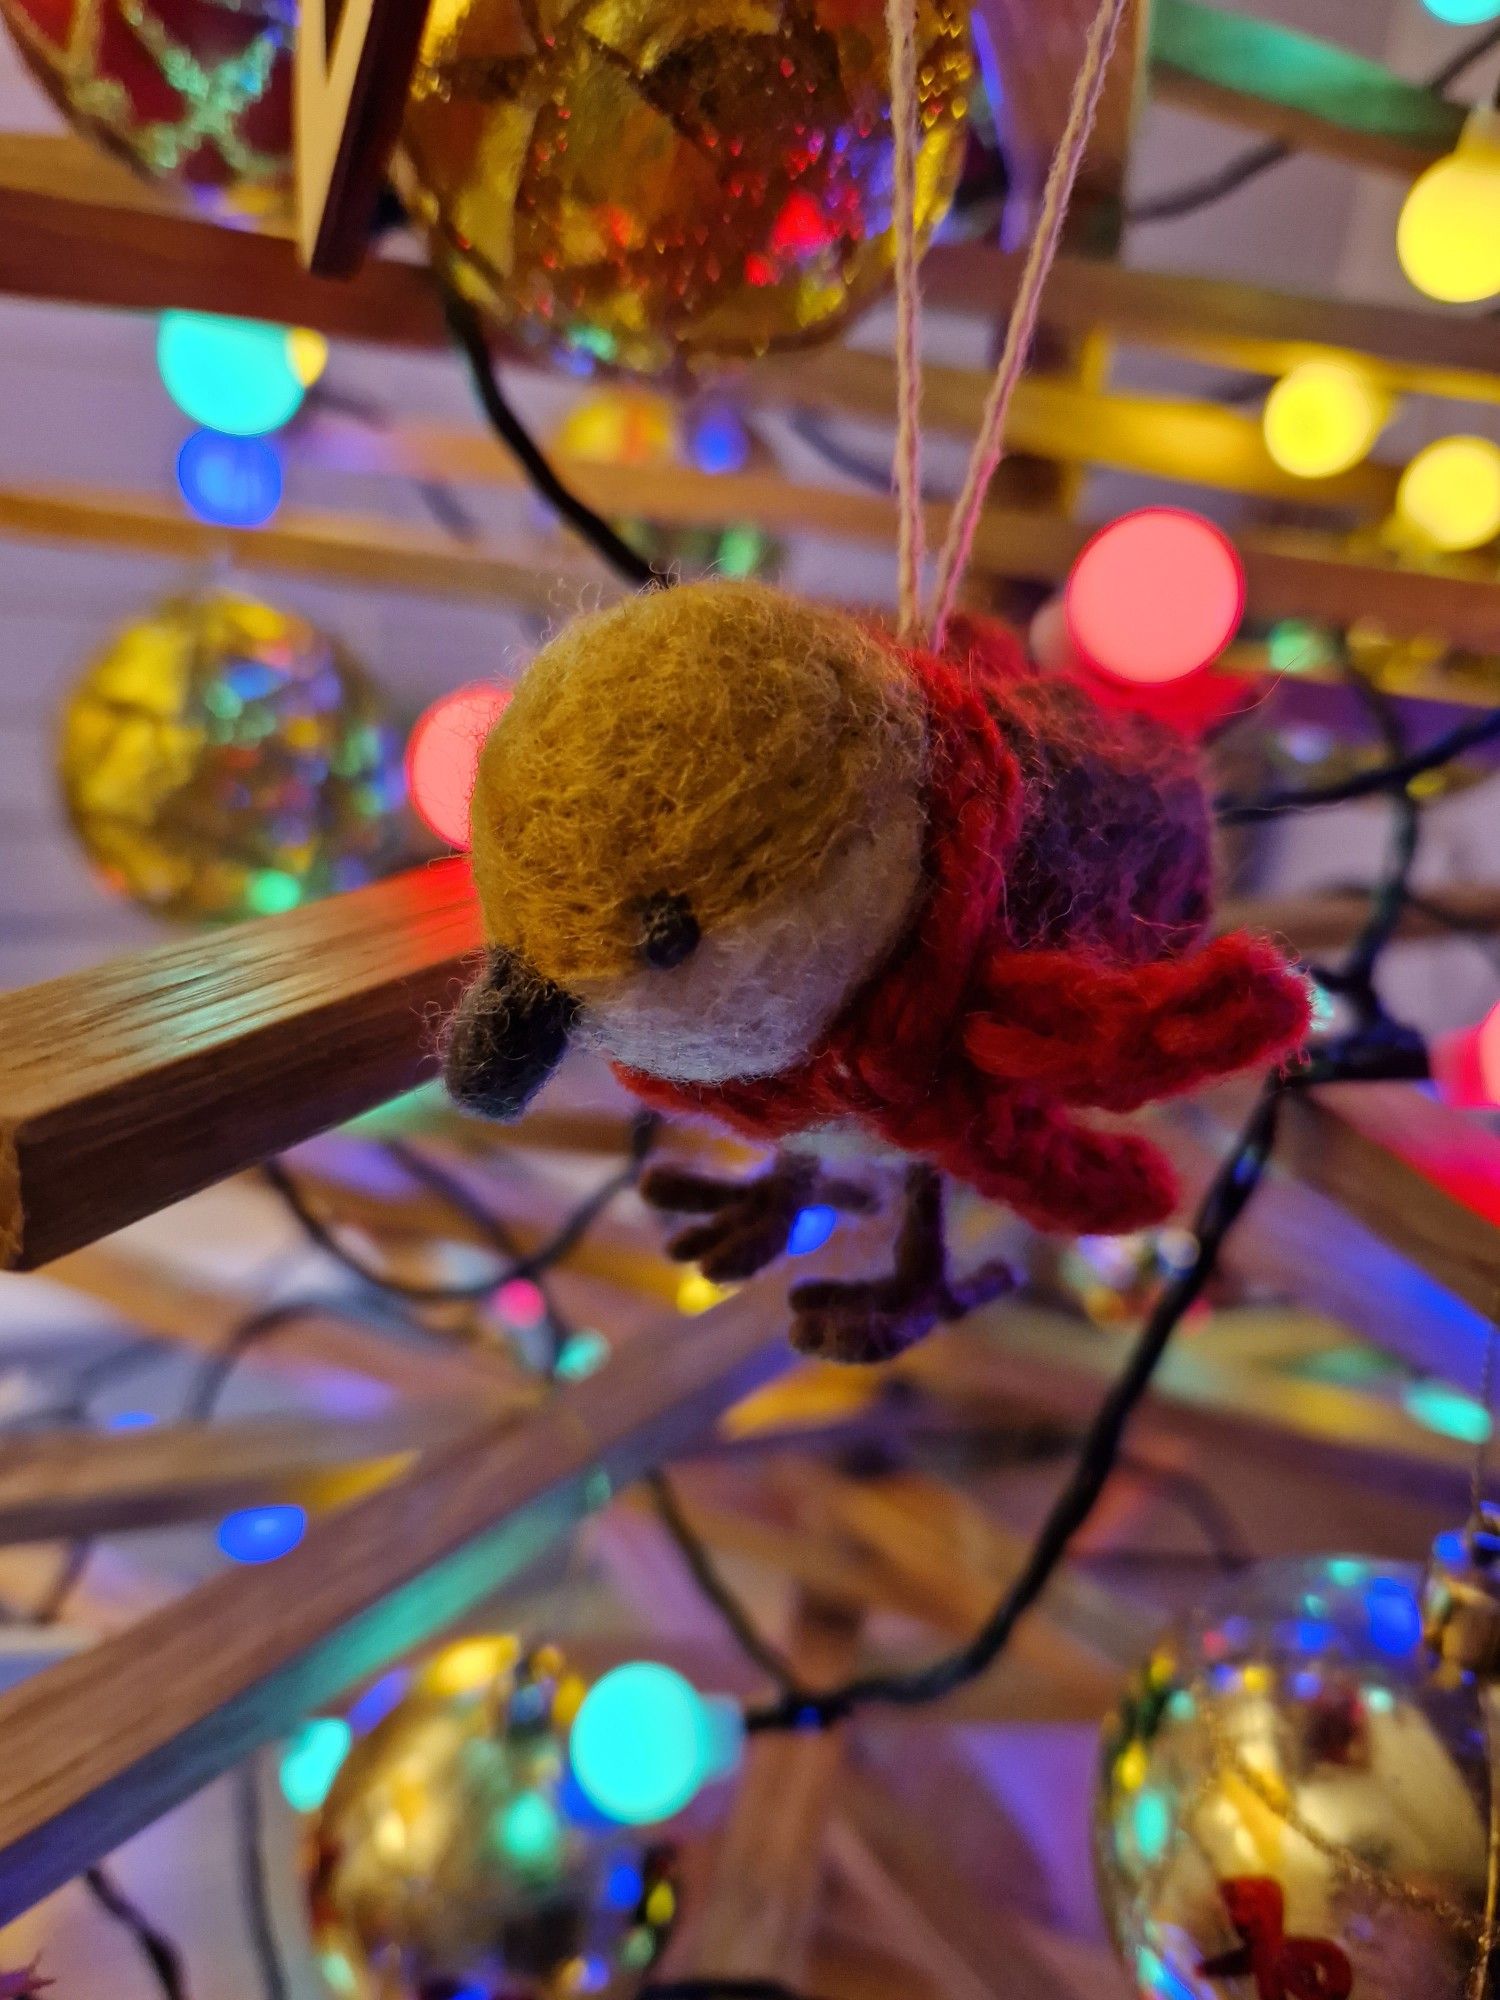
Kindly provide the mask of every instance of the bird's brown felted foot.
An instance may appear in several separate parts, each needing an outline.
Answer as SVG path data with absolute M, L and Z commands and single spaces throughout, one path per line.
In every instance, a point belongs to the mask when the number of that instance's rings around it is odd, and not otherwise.
M 865 1212 L 873 1205 L 871 1195 L 856 1183 L 826 1175 L 813 1156 L 788 1151 L 777 1154 L 769 1168 L 748 1181 L 733 1181 L 666 1165 L 651 1169 L 642 1179 L 641 1192 L 648 1205 L 667 1213 L 703 1217 L 669 1239 L 668 1253 L 675 1261 L 695 1263 L 714 1284 L 734 1283 L 751 1277 L 784 1253 L 795 1221 L 804 1208 L 816 1202 L 849 1212 Z
M 960 1284 L 948 1276 L 941 1176 L 929 1166 L 912 1166 L 906 1176 L 904 1213 L 893 1271 L 885 1278 L 861 1281 L 816 1280 L 796 1286 L 791 1292 L 793 1345 L 806 1354 L 834 1362 L 865 1364 L 888 1360 L 926 1336 L 938 1325 L 958 1320 L 973 1309 L 1013 1290 L 1018 1279 L 1007 1263 L 987 1263 Z

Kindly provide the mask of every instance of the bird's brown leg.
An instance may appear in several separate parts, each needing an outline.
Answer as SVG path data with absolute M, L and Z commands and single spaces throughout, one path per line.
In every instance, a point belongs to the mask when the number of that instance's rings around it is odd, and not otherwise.
M 976 1307 L 1015 1289 L 1016 1275 L 1005 1262 L 989 1262 L 960 1284 L 949 1277 L 944 1230 L 942 1179 L 934 1168 L 920 1163 L 907 1169 L 903 1216 L 892 1273 L 882 1279 L 858 1281 L 816 1280 L 793 1287 L 790 1297 L 794 1315 L 792 1338 L 797 1349 L 823 1359 L 849 1363 L 870 1363 L 889 1359 L 924 1337 L 939 1324 L 958 1320 Z
M 652 1168 L 642 1180 L 641 1193 L 649 1205 L 664 1212 L 703 1218 L 671 1237 L 667 1249 L 675 1261 L 696 1263 L 715 1284 L 748 1279 L 783 1254 L 800 1211 L 815 1202 L 850 1212 L 865 1212 L 874 1205 L 869 1192 L 857 1183 L 825 1174 L 814 1156 L 787 1150 L 778 1153 L 765 1171 L 744 1182 L 700 1174 L 668 1165 Z

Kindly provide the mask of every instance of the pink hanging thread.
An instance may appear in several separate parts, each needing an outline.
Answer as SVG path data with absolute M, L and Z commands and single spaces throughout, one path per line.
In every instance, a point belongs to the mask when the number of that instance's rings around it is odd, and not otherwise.
M 1102 0 L 1088 36 L 1083 63 L 1074 86 L 1067 121 L 1050 167 L 1037 224 L 1031 241 L 1001 355 L 959 497 L 955 503 L 940 556 L 931 623 L 931 645 L 940 650 L 968 562 L 986 494 L 1002 456 L 1009 405 L 1032 345 L 1044 284 L 1056 256 L 1071 196 L 1096 116 L 1110 60 L 1129 0 Z
M 898 512 L 898 631 L 907 642 L 919 637 L 922 560 L 924 553 L 921 477 L 920 405 L 921 401 L 920 296 L 916 234 L 916 166 L 920 108 L 916 85 L 915 0 L 886 0 L 886 22 L 889 45 L 893 143 L 893 217 L 897 327 L 897 430 L 893 470 Z

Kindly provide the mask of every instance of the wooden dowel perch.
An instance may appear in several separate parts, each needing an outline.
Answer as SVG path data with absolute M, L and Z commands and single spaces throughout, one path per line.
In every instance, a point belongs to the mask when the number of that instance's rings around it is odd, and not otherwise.
M 0 1698 L 0 1740 L 5 1746 L 5 1784 L 0 1795 L 0 1923 L 6 1922 L 300 1718 L 462 1616 L 627 1480 L 701 1433 L 727 1406 L 791 1361 L 776 1289 L 754 1285 L 698 1319 L 675 1317 L 627 1344 L 612 1362 L 588 1380 L 556 1389 L 520 1423 L 483 1422 L 474 1434 L 423 1459 L 414 1470 L 313 1523 L 302 1543 L 277 1563 L 222 1574 L 94 1648 Z
M 456 995 L 464 960 L 479 944 L 478 919 L 463 864 L 447 861 L 354 893 L 208 937 L 173 943 L 0 998 L 0 1268 L 31 1268 L 76 1248 L 418 1084 L 435 1073 L 436 1020 Z

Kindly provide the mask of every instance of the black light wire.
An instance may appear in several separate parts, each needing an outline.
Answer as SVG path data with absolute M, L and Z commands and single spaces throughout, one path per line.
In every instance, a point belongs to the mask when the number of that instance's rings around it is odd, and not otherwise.
M 1256 144 L 1216 170 L 1200 178 L 1127 205 L 1123 218 L 1128 225 L 1181 219 L 1223 199 L 1302 150 L 1283 140 L 1273 139 Z M 1423 79 L 1419 87 L 1441 93 L 1500 44 L 1500 23 L 1493 23 L 1461 47 L 1435 71 Z
M 1453 761 L 1462 754 L 1500 738 L 1500 707 L 1450 729 L 1430 744 L 1395 761 L 1363 771 L 1341 782 L 1310 788 L 1275 788 L 1253 795 L 1222 794 L 1215 802 L 1215 814 L 1221 825 L 1247 824 L 1286 813 L 1341 804 L 1388 793 L 1402 793 L 1416 779 Z
M 448 327 L 468 366 L 475 391 L 492 429 L 517 459 L 534 490 L 557 512 L 621 579 L 635 587 L 664 587 L 675 581 L 671 572 L 657 568 L 624 540 L 614 528 L 564 483 L 515 410 L 499 381 L 482 321 L 476 309 L 450 288 L 445 291 L 444 308 Z
M 82 1878 L 87 1891 L 101 1908 L 130 1934 L 151 1969 L 166 2000 L 189 2000 L 183 1956 L 175 1942 L 159 1929 L 119 1887 L 103 1867 L 97 1865 L 87 1869 Z

